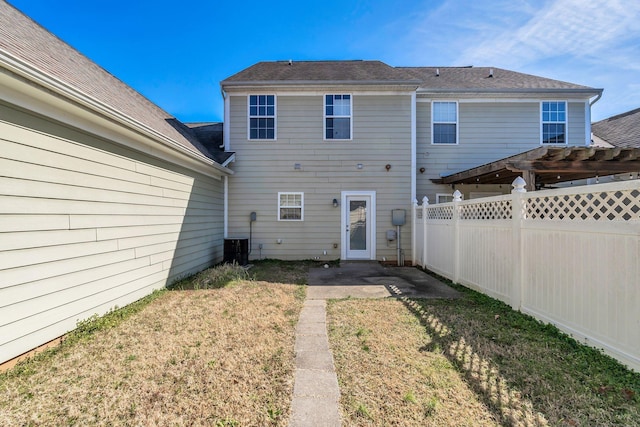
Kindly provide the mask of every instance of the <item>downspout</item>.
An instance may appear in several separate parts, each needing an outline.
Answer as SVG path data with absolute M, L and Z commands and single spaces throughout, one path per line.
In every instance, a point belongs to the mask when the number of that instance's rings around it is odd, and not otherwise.
M 590 107 L 594 105 L 602 96 L 602 90 L 596 97 L 593 101 L 591 101 L 589 105 Z
M 600 92 L 593 101 L 585 104 L 585 145 L 590 147 L 591 143 L 591 108 L 602 96 L 602 92 Z
M 413 218 L 414 214 L 414 200 L 416 199 L 417 161 L 417 133 L 416 129 L 417 125 L 417 120 L 416 91 L 414 90 L 411 95 L 411 191 L 409 204 Z M 416 221 L 412 221 L 412 228 L 410 233 L 411 237 L 411 248 L 412 252 L 411 255 L 412 260 L 415 260 L 416 246 L 415 231 L 414 226 Z M 398 234 L 398 240 L 401 238 Z
M 223 145 L 219 147 L 222 148 L 226 151 L 230 151 L 230 125 L 229 121 L 230 113 L 230 102 L 228 94 L 221 87 L 221 94 L 223 98 L 224 102 L 224 106 L 223 131 Z
M 230 151 L 229 148 L 230 144 L 229 143 L 230 136 L 229 131 L 229 97 L 222 87 L 221 92 L 224 102 L 223 125 L 223 145 L 219 147 L 222 148 L 226 151 Z M 223 222 L 223 234 L 224 238 L 228 238 L 228 220 L 229 204 L 228 205 L 229 194 L 228 175 L 223 177 L 224 193 Z
M 224 185 L 223 191 L 224 195 L 223 208 L 223 234 L 224 238 L 228 238 L 228 181 L 228 177 L 226 174 L 223 178 L 223 187 Z

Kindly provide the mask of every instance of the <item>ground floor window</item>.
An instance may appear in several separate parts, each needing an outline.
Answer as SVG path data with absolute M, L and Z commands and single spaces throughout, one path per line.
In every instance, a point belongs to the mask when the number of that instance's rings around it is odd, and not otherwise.
M 436 203 L 444 203 L 453 202 L 454 198 L 453 194 L 445 193 L 437 193 L 436 196 Z
M 278 220 L 291 221 L 303 221 L 304 199 L 304 193 L 300 192 L 278 192 Z

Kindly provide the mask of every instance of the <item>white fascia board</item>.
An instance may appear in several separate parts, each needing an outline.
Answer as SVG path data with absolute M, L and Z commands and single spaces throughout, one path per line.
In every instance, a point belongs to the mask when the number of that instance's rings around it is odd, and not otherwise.
M 231 163 L 235 162 L 236 158 L 236 156 L 234 152 L 222 165 L 224 167 L 226 167 Z M 231 171 L 231 174 L 233 174 L 233 171 Z
M 227 96 L 244 96 L 261 93 L 277 94 L 279 96 L 321 96 L 327 93 L 349 93 L 360 96 L 365 95 L 404 95 L 408 96 L 415 92 L 415 88 L 408 87 L 402 88 L 395 86 L 391 87 L 385 86 L 373 86 L 365 88 L 360 85 L 338 85 L 316 86 L 307 86 L 295 87 L 274 85 L 276 86 L 258 86 L 234 88 L 225 88 L 224 90 Z
M 426 97 L 421 97 L 417 99 L 416 103 L 429 103 L 435 100 L 455 100 L 461 103 L 470 103 L 468 104 L 477 103 L 538 103 L 542 100 L 552 100 L 557 98 L 549 96 L 534 98 L 527 97 L 519 98 L 514 97 L 502 98 L 491 97 L 485 98 L 461 98 L 459 94 L 452 94 L 448 97 L 443 94 L 438 96 Z M 587 98 L 583 97 L 577 98 L 571 98 L 565 97 L 564 99 L 570 102 L 584 102 Z
M 1 99 L 25 109 L 98 135 L 120 144 L 155 157 L 196 171 L 218 179 L 223 175 L 233 173 L 200 153 L 184 146 L 149 127 L 131 118 L 66 84 L 31 67 L 0 51 L 0 89 Z
M 592 91 L 588 92 L 584 91 L 577 92 L 567 91 L 520 91 L 498 92 L 476 92 L 454 91 L 430 92 L 423 92 L 417 91 L 417 102 L 428 102 L 434 99 L 441 99 L 450 98 L 459 100 L 466 103 L 517 102 L 537 102 L 541 100 L 554 99 L 562 98 L 574 102 L 582 102 L 591 99 L 597 92 Z

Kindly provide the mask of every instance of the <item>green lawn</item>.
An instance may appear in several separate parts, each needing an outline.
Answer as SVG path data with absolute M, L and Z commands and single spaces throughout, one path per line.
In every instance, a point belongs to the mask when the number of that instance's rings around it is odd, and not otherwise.
M 213 269 L 178 283 L 171 291 L 162 291 L 108 315 L 82 323 L 62 346 L 44 353 L 0 375 L 0 425 L 184 425 L 241 426 L 288 425 L 293 387 L 295 327 L 305 294 L 308 269 L 318 264 L 311 262 L 285 262 L 268 260 L 255 263 L 248 273 L 241 269 L 225 267 Z M 452 426 L 469 425 L 640 426 L 640 377 L 598 351 L 581 345 L 556 329 L 510 309 L 507 305 L 453 284 L 464 295 L 457 300 L 351 299 L 329 301 L 327 309 L 329 337 L 341 389 L 341 404 L 344 426 Z

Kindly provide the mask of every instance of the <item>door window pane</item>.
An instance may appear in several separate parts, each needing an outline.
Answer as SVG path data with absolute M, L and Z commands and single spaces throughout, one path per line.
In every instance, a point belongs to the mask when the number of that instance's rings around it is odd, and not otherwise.
M 367 235 L 366 212 L 366 201 L 362 200 L 354 200 L 349 203 L 350 241 L 350 250 L 367 250 Z

